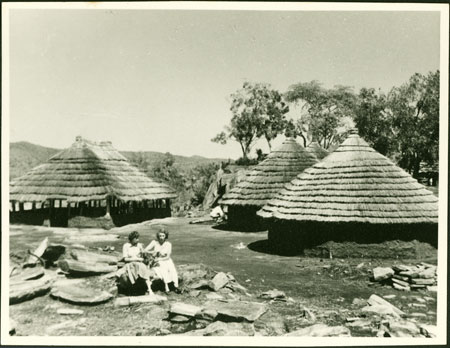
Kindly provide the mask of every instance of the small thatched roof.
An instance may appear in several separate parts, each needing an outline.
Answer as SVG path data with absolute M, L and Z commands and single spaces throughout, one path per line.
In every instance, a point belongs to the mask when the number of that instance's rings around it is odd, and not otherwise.
M 324 159 L 305 171 L 285 186 L 274 199 L 270 201 L 258 212 L 258 216 L 287 220 L 329 222 L 358 222 L 380 224 L 405 223 L 437 223 L 438 215 L 438 199 L 408 174 L 384 156 L 380 154 L 373 149 L 353 131 L 338 149 Z
M 306 148 L 306 150 L 314 155 L 319 160 L 323 159 L 324 157 L 328 156 L 329 152 L 325 149 L 320 146 L 318 142 L 314 141 L 313 140 Z
M 261 162 L 246 174 L 245 178 L 240 182 L 221 199 L 220 203 L 226 205 L 247 205 L 262 206 L 270 199 L 274 197 L 279 190 L 283 188 L 283 185 L 289 181 L 305 169 L 317 162 L 316 158 L 310 154 L 292 138 L 287 138 L 280 147 L 272 151 L 265 160 Z
M 10 200 L 25 202 L 42 202 L 48 199 L 62 199 L 71 202 L 76 202 L 94 200 L 102 200 L 109 196 L 124 201 L 137 201 L 173 198 L 177 196 L 175 191 L 167 185 L 153 181 L 131 164 L 108 142 L 96 143 L 77 137 L 76 141 L 71 147 L 60 152 L 50 158 L 47 162 L 36 167 L 23 176 L 16 179 L 10 183 Z

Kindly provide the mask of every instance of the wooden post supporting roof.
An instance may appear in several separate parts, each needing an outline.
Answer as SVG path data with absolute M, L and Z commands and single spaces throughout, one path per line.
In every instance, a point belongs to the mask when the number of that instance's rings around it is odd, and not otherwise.
M 106 212 L 105 216 L 106 218 L 110 218 L 111 202 L 111 197 L 107 196 L 109 197 L 106 197 Z

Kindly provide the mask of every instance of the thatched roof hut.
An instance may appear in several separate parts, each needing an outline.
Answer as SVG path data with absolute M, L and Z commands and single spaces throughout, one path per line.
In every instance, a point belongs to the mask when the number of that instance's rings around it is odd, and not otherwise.
M 264 161 L 261 162 L 248 172 L 241 182 L 240 182 L 224 195 L 220 202 L 222 204 L 228 206 L 228 220 L 231 225 L 241 225 L 244 223 L 250 227 L 255 223 L 256 215 L 256 211 L 276 195 L 279 190 L 283 188 L 283 185 L 307 168 L 317 162 L 316 158 L 308 152 L 292 138 L 287 138 L 280 147 L 273 150 Z
M 286 235 L 280 237 L 283 231 L 291 235 L 310 233 L 317 237 L 320 230 L 325 230 L 326 238 L 342 237 L 351 230 L 358 236 L 370 239 L 370 234 L 389 233 L 393 231 L 408 230 L 411 237 L 412 227 L 421 226 L 422 233 L 435 233 L 424 231 L 437 230 L 438 212 L 438 199 L 428 190 L 390 160 L 373 149 L 353 130 L 349 136 L 334 152 L 299 175 L 282 189 L 276 197 L 268 202 L 258 213 L 260 217 L 271 219 L 271 230 L 268 237 L 285 239 Z M 401 237 L 398 233 L 394 233 L 396 237 Z
M 71 147 L 60 152 L 50 158 L 47 162 L 36 167 L 23 176 L 13 180 L 10 184 L 10 201 L 14 203 L 32 202 L 37 203 L 60 201 L 60 206 L 62 201 L 67 205 L 91 202 L 105 201 L 108 209 L 117 201 L 121 204 L 132 202 L 140 202 L 168 200 L 177 196 L 175 191 L 166 184 L 153 181 L 131 164 L 108 142 L 95 143 L 77 136 L 75 143 Z
M 329 152 L 327 150 L 320 146 L 318 142 L 314 141 L 313 140 L 306 148 L 306 150 L 314 155 L 318 160 L 322 160 L 324 157 L 328 156 Z

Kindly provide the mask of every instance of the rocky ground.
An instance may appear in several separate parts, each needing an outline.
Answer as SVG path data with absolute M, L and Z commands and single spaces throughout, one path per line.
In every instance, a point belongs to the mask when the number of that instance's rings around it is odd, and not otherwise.
M 157 291 L 154 297 L 124 297 L 118 295 L 112 270 L 107 268 L 95 275 L 71 274 L 70 269 L 63 271 L 56 264 L 44 270 L 52 285 L 43 294 L 27 301 L 20 301 L 10 306 L 10 317 L 13 323 L 11 333 L 17 335 L 89 335 L 152 336 L 158 335 L 223 336 L 355 336 L 434 337 L 436 333 L 436 295 L 434 283 L 418 288 L 400 289 L 393 287 L 397 280 L 404 281 L 421 278 L 413 271 L 420 268 L 429 278 L 426 269 L 436 270 L 436 254 L 401 260 L 394 256 L 390 259 L 351 258 L 287 257 L 260 252 L 254 246 L 266 239 L 266 233 L 242 233 L 219 230 L 208 224 L 190 225 L 188 219 L 169 219 L 108 230 L 51 229 L 42 227 L 10 226 L 11 263 L 18 266 L 12 275 L 17 277 L 24 272 L 19 266 L 28 258 L 27 249 L 34 250 L 46 236 L 50 245 L 64 245 L 67 250 L 63 258 L 75 259 L 70 250 L 85 250 L 77 253 L 78 261 L 88 263 L 91 252 L 116 257 L 130 230 L 139 230 L 143 244 L 149 243 L 161 223 L 167 226 L 173 246 L 173 258 L 180 275 L 182 294 L 170 292 L 167 296 Z M 106 257 L 104 263 L 113 268 L 118 266 Z M 38 281 L 43 276 L 28 275 L 34 279 L 25 281 Z

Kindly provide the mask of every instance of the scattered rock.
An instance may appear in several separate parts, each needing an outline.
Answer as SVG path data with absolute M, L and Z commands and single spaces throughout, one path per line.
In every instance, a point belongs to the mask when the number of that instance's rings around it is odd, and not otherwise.
M 194 297 L 198 297 L 201 293 L 201 291 L 197 290 L 193 290 L 189 291 L 189 296 Z
M 196 314 L 196 319 L 204 320 L 209 321 L 213 321 L 217 318 L 218 314 L 218 313 L 216 310 L 212 309 L 202 309 L 201 312 Z
M 10 318 L 9 321 L 9 334 L 12 335 L 16 334 L 17 322 L 13 319 Z
M 409 286 L 404 286 L 399 284 L 395 282 L 393 282 L 392 286 L 396 289 L 402 291 L 410 291 L 411 289 L 411 287 Z
M 228 283 L 229 279 L 225 273 L 221 272 L 218 272 L 211 281 L 210 283 L 210 287 L 215 291 L 217 291 L 223 287 Z
M 396 295 L 395 294 L 392 294 L 388 295 L 384 295 L 383 298 L 388 299 L 392 299 L 396 297 Z
M 311 310 L 305 307 L 302 310 L 302 316 L 312 322 L 316 321 L 316 316 L 313 314 Z
M 268 299 L 277 299 L 275 300 L 285 299 L 286 297 L 285 293 L 276 289 L 274 289 L 262 293 L 258 296 L 259 298 Z
M 375 304 L 377 305 L 373 305 L 367 306 L 361 309 L 362 312 L 368 312 L 375 313 L 382 316 L 386 315 L 390 315 L 395 317 L 397 318 L 401 317 L 399 315 L 391 306 L 385 305 Z
M 240 323 L 235 322 L 227 323 L 219 321 L 216 321 L 206 327 L 203 332 L 203 336 L 255 336 L 255 331 L 253 325 L 244 322 Z
M 366 300 L 359 298 L 354 298 L 352 302 L 352 305 L 357 306 L 363 306 L 367 305 L 367 300 Z
M 61 315 L 81 315 L 85 312 L 83 310 L 68 308 L 61 308 L 57 310 L 57 313 Z
M 254 327 L 258 334 L 265 336 L 279 336 L 284 335 L 287 331 L 286 324 L 283 317 L 279 313 L 269 310 L 254 322 Z
M 73 320 L 69 320 L 56 324 L 50 326 L 46 328 L 45 332 L 47 333 L 45 334 L 51 335 L 55 333 L 55 332 L 63 329 L 74 328 L 79 328 L 80 326 L 81 325 L 85 323 L 87 319 L 86 318 L 82 318 L 80 319 L 75 321 Z
M 416 337 L 420 334 L 420 330 L 418 326 L 414 323 L 410 321 L 402 320 L 394 320 L 396 321 L 391 320 L 388 324 L 389 332 L 390 336 L 393 337 Z
M 216 293 L 206 293 L 205 296 L 207 299 L 212 300 L 218 300 L 223 299 L 223 296 L 220 295 Z
M 135 304 L 146 303 L 161 303 L 165 301 L 167 301 L 167 297 L 154 294 L 150 294 L 152 295 L 137 296 L 121 297 L 116 298 L 114 302 L 114 306 L 117 307 L 122 307 L 131 306 Z
M 202 310 L 202 308 L 194 305 L 178 302 L 172 304 L 169 311 L 171 312 L 171 314 L 188 316 L 189 317 L 193 317 L 200 313 Z
M 218 311 L 219 315 L 226 317 L 230 321 L 240 321 L 244 320 L 250 322 L 257 320 L 261 315 L 267 311 L 266 305 L 259 303 L 255 302 L 237 301 L 221 302 L 217 301 L 212 301 L 205 303 L 204 308 L 211 309 Z
M 200 279 L 200 280 L 194 282 L 186 286 L 192 289 L 198 289 L 205 288 L 209 288 L 210 282 L 208 280 L 204 279 Z
M 438 332 L 437 327 L 438 326 L 425 324 L 420 324 L 419 327 L 421 334 L 425 335 L 427 337 L 432 338 L 437 337 Z
M 434 279 L 428 278 L 427 279 L 423 278 L 414 278 L 416 279 L 412 279 L 412 283 L 415 284 L 426 285 L 430 285 L 430 286 L 434 284 L 435 283 Z
M 405 313 L 382 298 L 374 294 L 372 294 L 368 300 L 369 305 L 377 305 L 390 306 L 393 310 L 395 312 L 399 315 L 404 315 Z
M 319 323 L 314 325 L 293 331 L 286 334 L 284 336 L 319 337 L 351 337 L 350 331 L 347 327 L 341 326 L 337 326 L 331 327 L 324 324 Z
M 370 320 L 358 318 L 357 320 L 348 323 L 345 325 L 352 327 L 356 327 L 363 328 L 371 326 L 372 322 Z
M 193 317 L 189 317 L 182 315 L 177 314 L 173 316 L 171 316 L 169 320 L 172 322 L 179 323 L 184 323 L 189 322 L 192 318 Z
M 390 278 L 394 275 L 394 271 L 392 268 L 388 267 L 377 267 L 373 269 L 373 277 L 375 281 L 380 281 L 385 280 Z
M 413 312 L 415 313 L 410 313 L 409 315 L 410 317 L 419 318 L 425 318 L 428 316 L 424 313 Z

